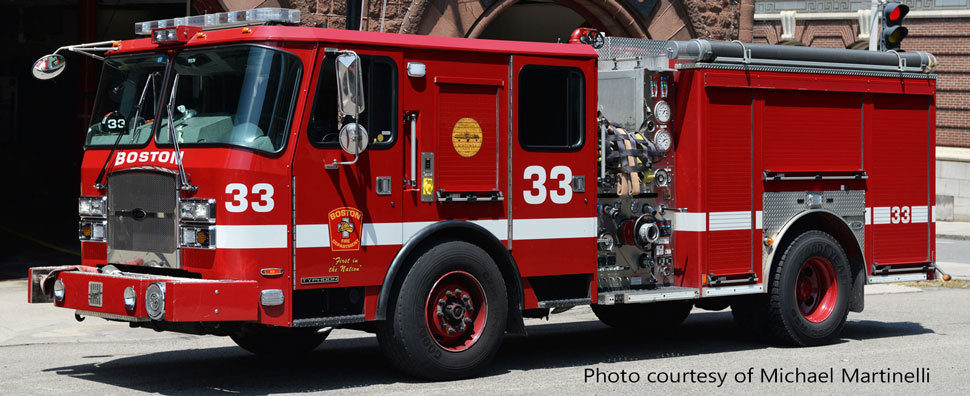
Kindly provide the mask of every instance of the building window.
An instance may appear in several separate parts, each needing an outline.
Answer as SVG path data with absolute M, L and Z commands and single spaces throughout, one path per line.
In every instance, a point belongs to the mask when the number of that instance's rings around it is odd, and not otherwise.
M 518 86 L 518 133 L 520 145 L 527 150 L 576 150 L 583 146 L 583 128 L 585 119 L 584 98 L 585 82 L 583 73 L 578 68 L 570 67 L 535 65 L 526 65 L 519 71 Z

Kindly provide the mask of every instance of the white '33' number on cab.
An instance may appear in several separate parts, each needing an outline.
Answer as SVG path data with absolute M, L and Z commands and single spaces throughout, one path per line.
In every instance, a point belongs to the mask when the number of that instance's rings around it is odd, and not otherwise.
M 547 195 L 552 202 L 558 204 L 566 204 L 572 199 L 572 173 L 570 168 L 566 166 L 554 166 L 549 172 L 549 178 L 557 182 L 557 188 L 551 190 L 547 192 L 545 185 L 546 179 L 546 170 L 541 166 L 533 165 L 525 168 L 523 178 L 532 182 L 531 189 L 523 190 L 523 197 L 527 204 L 542 204 L 546 199 Z
M 249 190 L 245 184 L 237 183 L 231 183 L 226 186 L 225 193 L 232 195 L 232 201 L 225 202 L 225 206 L 227 211 L 235 213 L 239 213 L 244 211 L 251 206 L 253 211 L 263 213 L 272 211 L 275 205 L 275 203 L 272 197 L 274 193 L 274 189 L 272 185 L 267 183 L 258 183 L 254 185 L 251 190 L 253 195 L 258 195 L 259 199 L 250 203 L 246 197 Z

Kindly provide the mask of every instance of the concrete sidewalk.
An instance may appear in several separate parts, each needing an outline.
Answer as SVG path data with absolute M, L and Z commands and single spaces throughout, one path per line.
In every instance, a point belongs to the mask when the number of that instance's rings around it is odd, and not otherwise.
M 936 221 L 936 234 L 937 238 L 965 240 L 970 240 L 970 222 L 940 221 Z

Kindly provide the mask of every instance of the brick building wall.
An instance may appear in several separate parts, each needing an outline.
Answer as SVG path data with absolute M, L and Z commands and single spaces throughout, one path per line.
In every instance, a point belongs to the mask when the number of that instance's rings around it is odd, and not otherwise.
M 689 38 L 697 37 L 719 40 L 730 40 L 738 38 L 738 25 L 740 6 L 740 0 L 659 0 L 649 21 L 639 21 L 644 25 L 668 22 L 672 18 L 681 17 L 690 21 Z M 479 16 L 487 9 L 515 0 L 388 0 L 384 18 L 384 31 L 400 33 L 414 33 L 423 18 L 455 18 L 467 26 L 475 21 L 464 20 L 466 15 Z M 345 28 L 346 0 L 267 0 L 273 1 L 284 7 L 300 9 L 302 13 L 303 25 L 336 28 Z M 366 30 L 380 31 L 382 0 L 365 0 L 365 10 L 362 27 Z M 196 0 L 200 3 L 218 7 L 224 10 L 249 8 L 253 0 Z M 605 0 L 565 0 L 583 7 L 588 3 L 604 4 L 612 2 Z M 674 4 L 679 12 L 671 12 L 670 4 Z M 670 37 L 685 38 L 682 34 L 677 36 L 675 31 Z M 196 5 L 197 11 L 202 12 L 200 6 Z M 644 0 L 629 0 L 640 2 Z

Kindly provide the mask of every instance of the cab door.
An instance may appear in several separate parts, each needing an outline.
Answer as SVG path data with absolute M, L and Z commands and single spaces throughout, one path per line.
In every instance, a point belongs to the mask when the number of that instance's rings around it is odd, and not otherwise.
M 573 274 L 572 279 L 589 286 L 596 267 L 596 115 L 596 77 L 594 59 L 558 59 L 515 55 L 512 62 L 513 91 L 512 95 L 513 117 L 511 196 L 513 220 L 511 232 L 511 248 L 523 278 L 530 282 L 539 301 L 555 299 L 591 297 L 596 291 L 572 291 L 568 296 L 560 295 L 561 286 L 554 286 L 543 292 L 539 286 L 554 276 Z
M 326 51 L 320 46 L 311 87 L 316 90 L 309 95 L 293 167 L 295 233 L 294 286 L 298 297 L 301 290 L 337 287 L 348 288 L 381 284 L 387 267 L 401 245 L 402 144 L 400 140 L 402 121 L 400 108 L 401 98 L 398 86 L 403 77 L 402 55 L 399 50 L 367 50 L 339 47 L 338 50 L 354 50 L 360 56 L 365 106 L 357 121 L 352 116 L 338 114 L 338 97 L 335 73 L 336 53 Z M 355 121 L 364 127 L 368 135 L 368 146 L 353 165 L 354 156 L 344 151 L 337 139 L 342 125 Z M 361 307 L 361 311 L 332 313 L 320 312 L 321 308 L 314 305 L 315 312 L 301 312 L 300 301 L 295 300 L 294 320 L 304 317 L 362 314 L 363 293 L 373 294 L 371 289 L 348 289 L 348 305 Z

